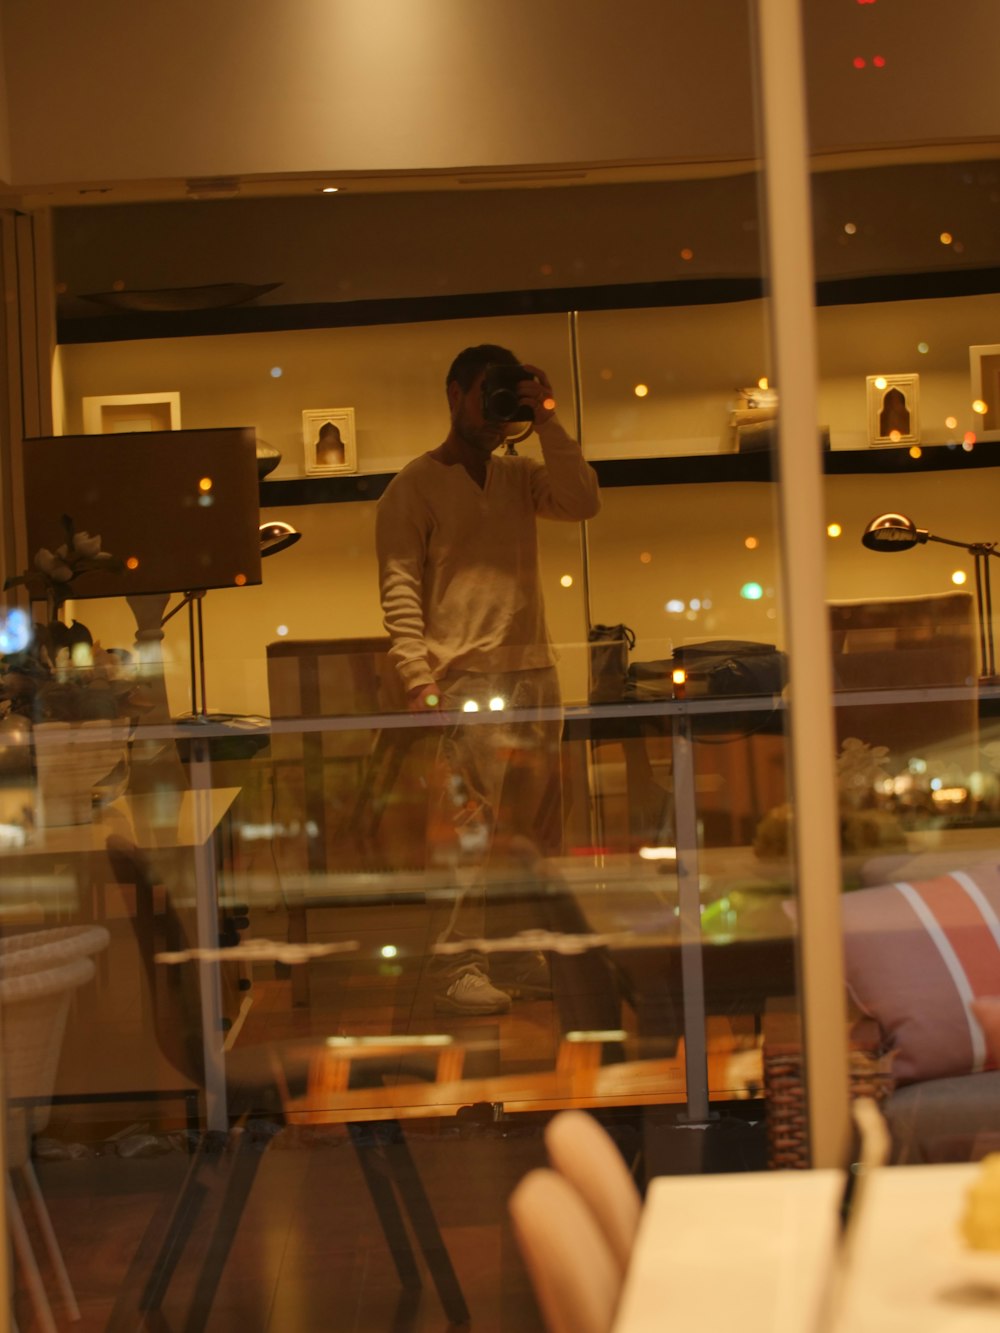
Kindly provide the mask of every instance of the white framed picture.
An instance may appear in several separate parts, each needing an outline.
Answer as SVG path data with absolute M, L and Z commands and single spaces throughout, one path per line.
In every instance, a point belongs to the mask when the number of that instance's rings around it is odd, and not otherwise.
M 976 435 L 980 440 L 1000 440 L 1000 344 L 970 346 L 970 374 Z
M 888 447 L 920 443 L 919 402 L 919 374 L 872 375 L 866 377 L 869 445 L 876 447 Z
M 90 396 L 82 398 L 84 434 L 108 434 L 179 430 L 181 425 L 179 392 L 164 392 L 103 396 Z
M 347 407 L 328 409 L 305 409 L 302 414 L 306 472 L 312 474 L 352 473 L 357 471 L 357 461 L 354 408 Z

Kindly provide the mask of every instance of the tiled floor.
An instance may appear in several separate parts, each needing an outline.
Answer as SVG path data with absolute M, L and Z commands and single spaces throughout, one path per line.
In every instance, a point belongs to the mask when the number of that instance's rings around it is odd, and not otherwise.
M 328 1333 L 332 1330 L 444 1329 L 449 1323 L 424 1267 L 424 1289 L 416 1295 L 403 1292 L 355 1156 L 342 1130 L 305 1134 L 288 1131 L 274 1139 L 261 1154 L 256 1175 L 204 1327 L 216 1333 Z M 127 1161 L 111 1156 L 51 1163 L 39 1173 L 82 1308 L 81 1333 L 142 1328 L 183 1328 L 208 1236 L 214 1196 L 206 1199 L 157 1314 L 143 1324 L 137 1310 L 138 1287 L 122 1291 L 134 1253 L 152 1216 L 180 1188 L 187 1159 L 177 1152 L 155 1159 Z M 486 1134 L 412 1124 L 406 1131 L 472 1316 L 472 1327 L 485 1333 L 541 1328 L 505 1220 L 505 1198 L 524 1172 L 541 1162 L 539 1124 Z M 18 1294 L 17 1315 L 21 1333 L 34 1328 L 23 1291 Z
M 54 1106 L 46 1137 L 59 1157 L 38 1161 L 39 1175 L 82 1309 L 81 1333 L 124 1333 L 136 1328 L 183 1329 L 190 1305 L 203 1309 L 208 1330 L 279 1333 L 339 1330 L 444 1329 L 449 1323 L 423 1264 L 424 1289 L 418 1294 L 404 1292 L 347 1132 L 341 1125 L 284 1128 L 257 1126 L 257 1169 L 226 1264 L 209 1304 L 194 1291 L 231 1156 L 201 1178 L 215 1186 L 205 1198 L 158 1313 L 138 1314 L 138 1299 L 166 1216 L 190 1166 L 183 1131 L 183 1101 L 62 1103 Z M 506 1223 L 506 1198 L 524 1172 L 542 1161 L 541 1131 L 546 1116 L 519 1115 L 501 1123 L 445 1118 L 405 1121 L 405 1132 L 477 1330 L 539 1329 L 534 1303 Z M 262 968 L 238 1045 L 247 1048 L 329 1033 L 434 1031 L 441 1026 L 421 958 L 429 925 L 426 910 L 395 906 L 392 911 L 349 909 L 316 916 L 315 939 L 349 933 L 366 941 L 357 958 L 313 966 L 310 1007 L 292 1007 L 289 982 Z M 145 1087 L 176 1088 L 183 1082 L 156 1051 L 128 920 L 113 919 L 106 977 L 78 998 L 66 1035 L 58 1088 L 64 1093 Z M 491 1072 L 553 1062 L 558 1037 L 550 1002 L 517 1004 L 500 1032 L 497 1018 L 451 1020 L 479 1049 L 470 1063 Z M 20 1274 L 15 1310 L 20 1333 L 37 1327 Z M 288 927 L 280 912 L 257 929 L 278 938 Z M 402 961 L 384 961 L 376 948 L 391 937 Z M 121 1155 L 143 1140 L 150 1157 Z M 43 1261 L 48 1291 L 56 1287 Z
M 139 1297 L 191 1161 L 184 1131 L 184 1100 L 138 1101 L 126 1095 L 137 1088 L 179 1089 L 184 1082 L 157 1047 L 130 921 L 113 913 L 111 947 L 99 980 L 77 999 L 66 1034 L 58 1087 L 68 1100 L 54 1106 L 46 1134 L 56 1148 L 39 1162 L 39 1174 L 81 1306 L 81 1333 L 132 1333 L 134 1329 L 261 1333 L 445 1329 L 449 1323 L 425 1270 L 421 1293 L 404 1293 L 346 1127 L 338 1124 L 278 1128 L 276 1119 L 253 1127 L 256 1172 L 215 1290 L 197 1293 L 196 1285 L 234 1156 L 217 1159 L 200 1181 L 210 1187 L 185 1230 L 187 1240 L 158 1310 L 139 1314 Z M 310 940 L 358 939 L 360 950 L 312 964 L 309 1007 L 293 1007 L 287 974 L 259 966 L 237 1052 L 315 1036 L 451 1032 L 468 1045 L 465 1074 L 480 1078 L 554 1070 L 561 1034 L 551 1001 L 517 1001 L 508 1016 L 444 1019 L 434 1011 L 435 978 L 426 961 L 440 927 L 441 905 L 398 903 L 324 909 L 310 914 Z M 507 1225 L 506 1200 L 522 1174 L 543 1161 L 541 1132 L 549 1112 L 529 1109 L 493 1121 L 489 1105 L 455 1115 L 401 1121 L 472 1316 L 472 1328 L 488 1333 L 532 1333 L 541 1325 Z M 605 1114 L 631 1158 L 644 1146 L 643 1126 L 663 1111 L 622 1106 Z M 253 912 L 254 935 L 287 939 L 288 920 L 280 902 Z M 20 1276 L 15 1308 L 20 1333 L 37 1328 Z M 398 949 L 392 959 L 381 956 L 386 943 Z M 123 1101 L 98 1100 L 117 1090 Z M 673 1136 L 686 1146 L 692 1135 Z

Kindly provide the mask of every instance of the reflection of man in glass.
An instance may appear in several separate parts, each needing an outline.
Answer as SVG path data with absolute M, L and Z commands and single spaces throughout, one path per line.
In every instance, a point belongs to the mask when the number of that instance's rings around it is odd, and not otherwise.
M 444 728 L 439 743 L 434 814 L 440 839 L 458 861 L 470 860 L 494 873 L 514 858 L 561 851 L 560 698 L 555 656 L 546 625 L 538 563 L 536 518 L 577 521 L 594 516 L 600 505 L 596 475 L 554 415 L 551 387 L 543 370 L 522 364 L 505 348 L 486 345 L 467 349 L 455 359 L 445 379 L 451 424 L 444 443 L 410 462 L 389 485 L 377 509 L 376 534 L 384 623 L 391 639 L 390 656 L 407 691 L 411 710 L 441 709 L 486 714 L 482 722 Z M 484 412 L 483 379 L 490 364 L 523 369 L 516 396 L 529 407 L 544 459 L 494 454 L 510 433 L 521 434 L 525 423 L 493 420 Z M 451 1013 L 499 1013 L 510 1007 L 508 995 L 492 982 L 485 957 L 470 950 L 456 957 L 437 1007 Z M 451 941 L 486 935 L 486 892 L 479 872 L 457 904 L 446 934 Z
M 331 466 L 345 464 L 345 449 L 338 426 L 332 422 L 325 422 L 320 429 L 316 445 L 316 462 L 318 466 Z

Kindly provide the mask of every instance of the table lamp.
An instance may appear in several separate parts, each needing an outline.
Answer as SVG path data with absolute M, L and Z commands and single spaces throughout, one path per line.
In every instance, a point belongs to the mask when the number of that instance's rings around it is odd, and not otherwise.
M 282 520 L 272 520 L 259 525 L 260 553 L 262 558 L 268 557 L 286 549 L 301 539 L 301 534 L 288 523 Z
M 205 667 L 202 604 L 206 588 L 185 592 L 181 600 L 160 622 L 160 629 L 178 612 L 187 606 L 189 622 L 191 689 L 193 717 L 197 720 L 207 720 L 208 716 L 205 677 Z M 301 534 L 284 520 L 273 520 L 259 526 L 260 557 L 264 558 L 282 551 L 300 540 Z
M 919 544 L 933 542 L 961 548 L 973 556 L 980 646 L 981 681 L 993 683 L 997 680 L 995 660 L 989 558 L 1000 556 L 995 543 L 970 543 L 938 536 L 917 527 L 913 520 L 899 513 L 886 513 L 877 516 L 869 522 L 862 537 L 862 544 L 871 550 L 885 552 L 899 552 L 908 550 Z

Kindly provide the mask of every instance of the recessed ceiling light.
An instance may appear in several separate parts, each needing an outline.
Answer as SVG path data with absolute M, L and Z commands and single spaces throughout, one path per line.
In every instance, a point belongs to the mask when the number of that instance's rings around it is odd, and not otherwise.
M 339 187 L 331 186 L 321 187 L 321 192 L 330 194 L 339 192 Z

